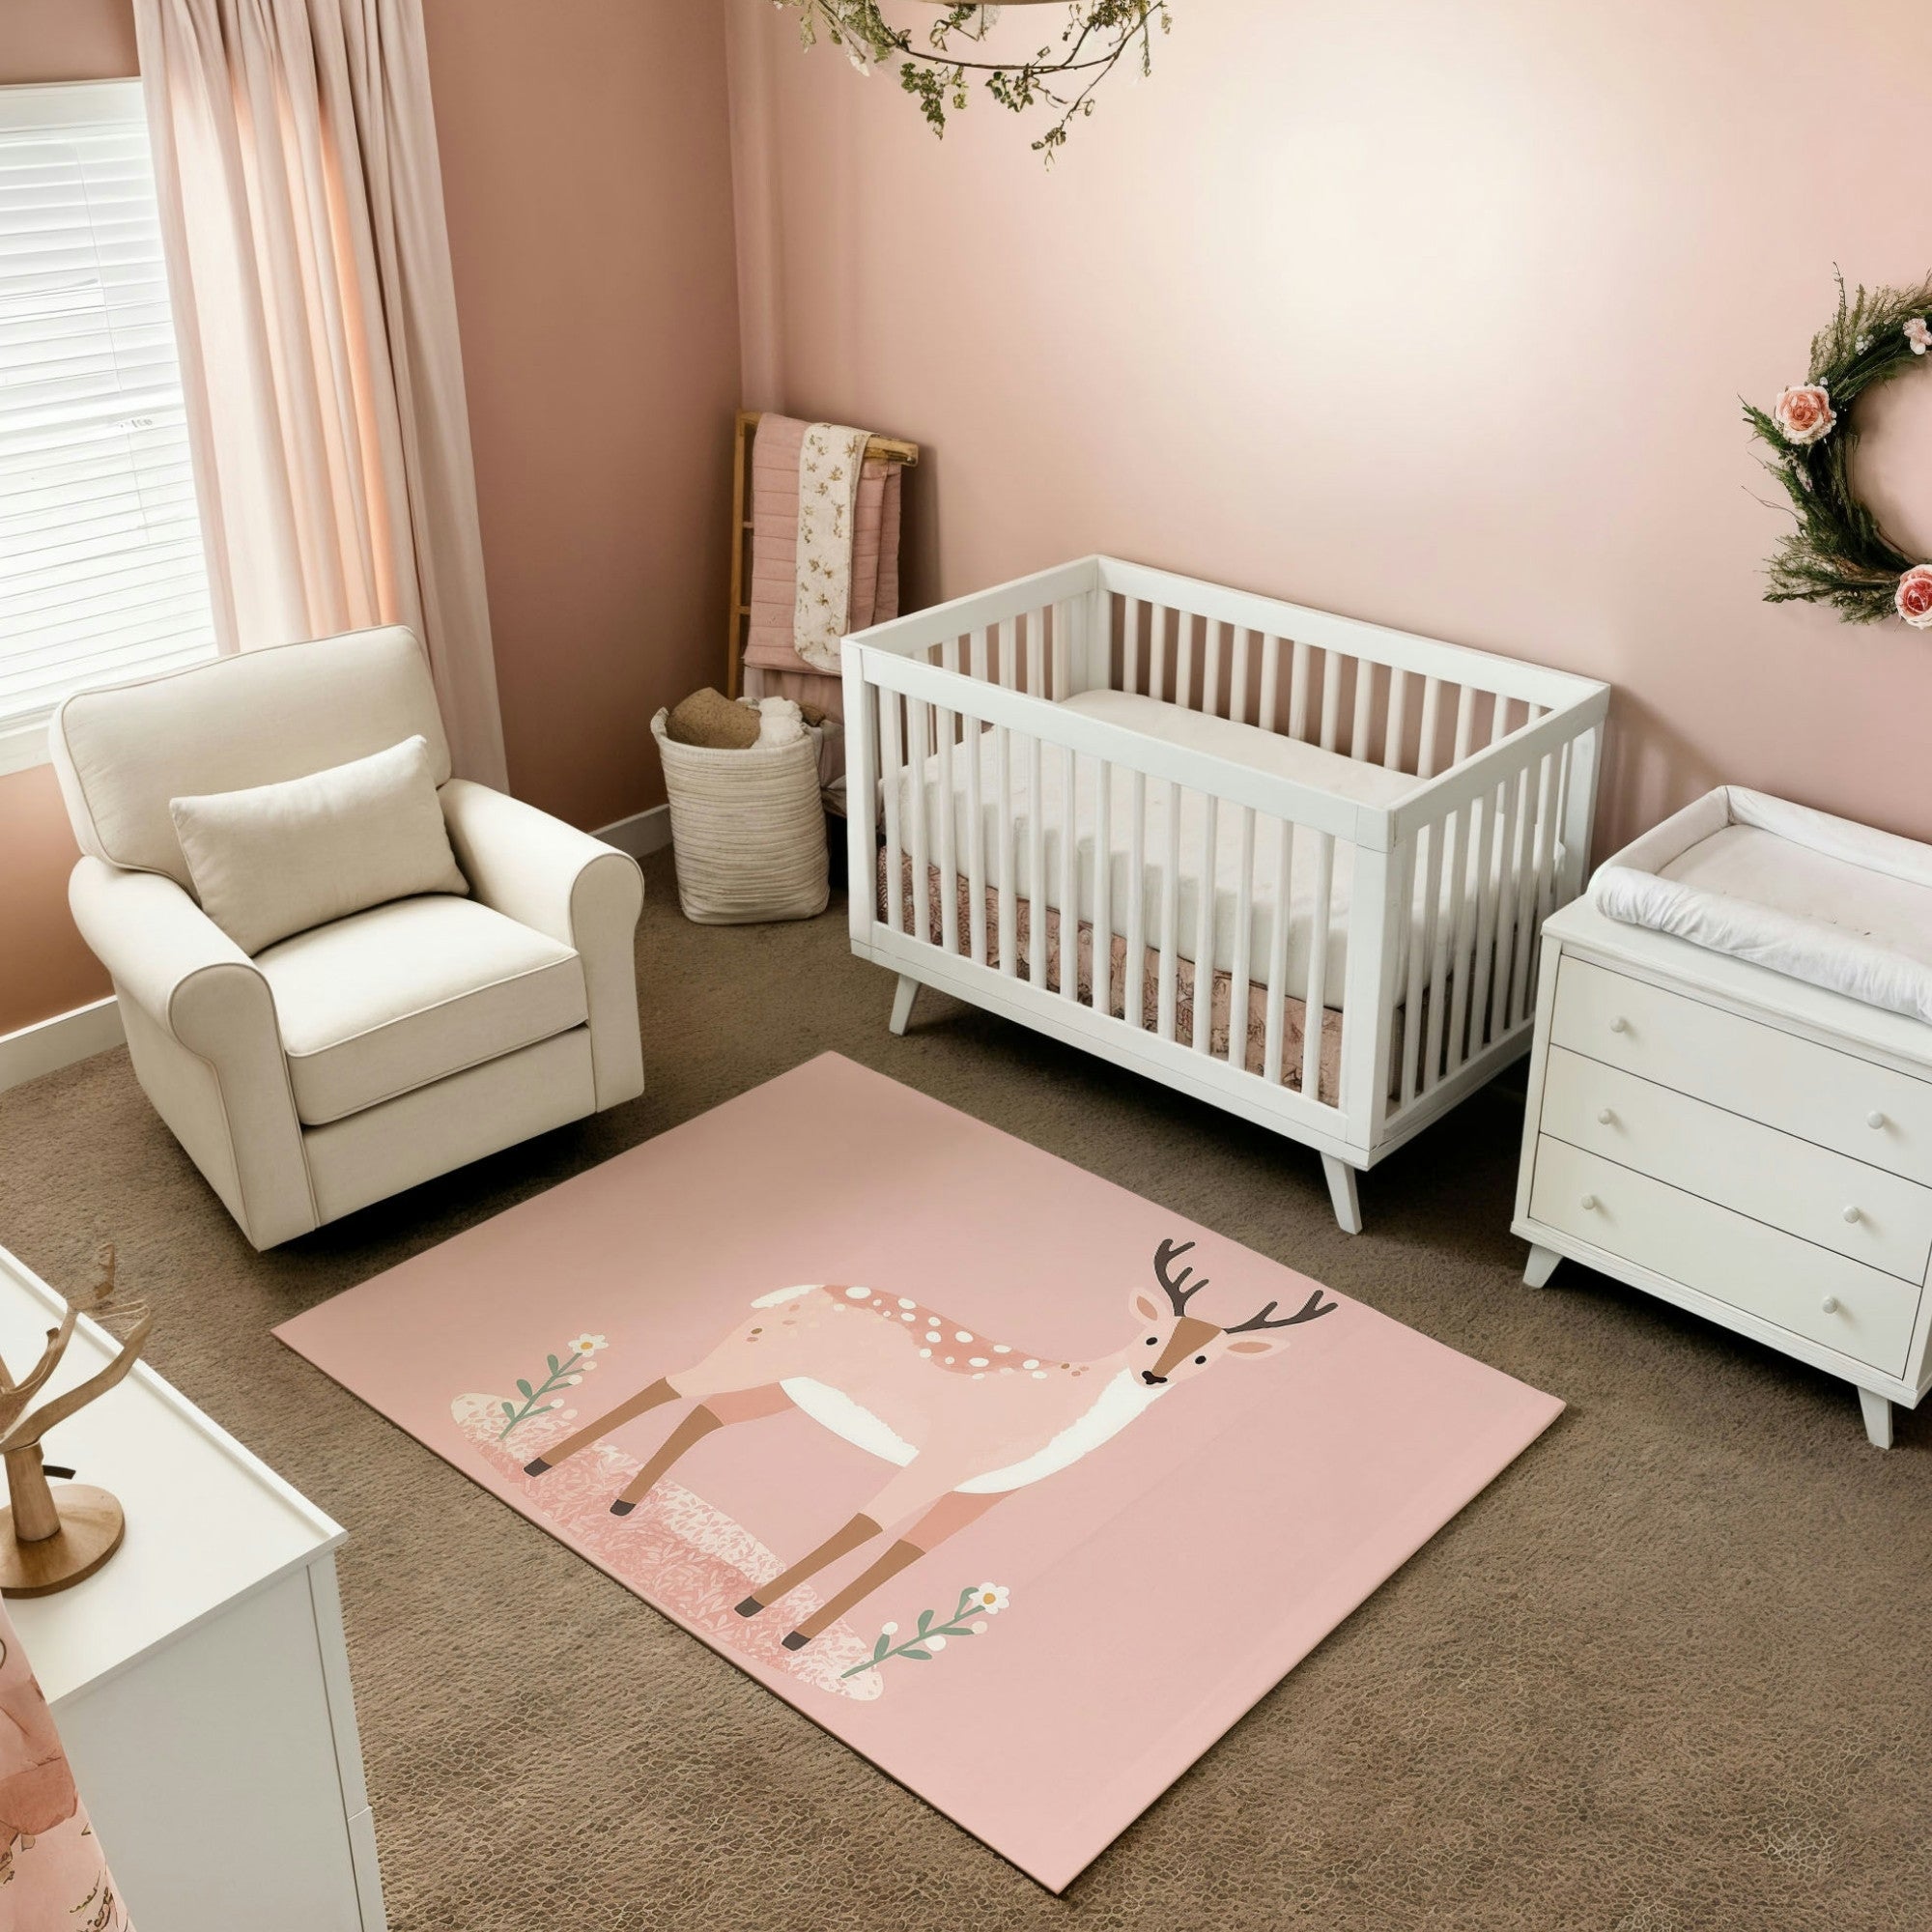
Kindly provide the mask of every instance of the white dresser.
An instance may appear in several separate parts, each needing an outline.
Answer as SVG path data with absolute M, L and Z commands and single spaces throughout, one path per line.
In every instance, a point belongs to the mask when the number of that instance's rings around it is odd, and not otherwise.
M 1916 1406 L 1929 1383 L 1927 1265 L 1932 1257 L 1932 1027 L 1663 934 L 1609 919 L 1579 898 L 1545 923 L 1529 1098 L 1513 1230 L 1533 1244 L 1524 1279 L 1540 1288 L 1565 1255 L 1836 1375 L 1857 1385 L 1870 1440 L 1890 1446 L 1892 1403 Z
M 141 1363 L 125 1381 L 47 1435 L 48 1459 L 114 1492 L 127 1510 L 126 1543 L 100 1572 L 64 1593 L 7 1605 L 53 1711 L 87 1806 L 133 1921 L 143 1932 L 373 1932 L 385 1926 L 332 1561 L 345 1533 Z M 63 1304 L 34 1274 L 0 1249 L 0 1353 L 16 1366 L 33 1360 Z M 110 1350 L 101 1333 L 83 1318 L 52 1385 L 57 1391 L 94 1372 Z

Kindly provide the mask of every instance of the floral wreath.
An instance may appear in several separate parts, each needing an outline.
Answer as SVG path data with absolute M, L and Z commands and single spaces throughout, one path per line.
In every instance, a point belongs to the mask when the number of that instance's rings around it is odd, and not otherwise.
M 1774 450 L 1766 464 L 1789 496 L 1798 526 L 1783 538 L 1769 566 L 1768 602 L 1813 601 L 1833 605 L 1849 621 L 1873 623 L 1894 613 L 1915 629 L 1932 630 L 1932 563 L 1915 561 L 1889 539 L 1851 485 L 1850 461 L 1858 434 L 1846 419 L 1851 406 L 1862 392 L 1895 376 L 1932 350 L 1932 276 L 1910 290 L 1858 288 L 1849 298 L 1840 274 L 1836 316 L 1812 342 L 1807 381 L 1782 390 L 1768 412 L 1746 403 L 1745 415 L 1756 437 Z

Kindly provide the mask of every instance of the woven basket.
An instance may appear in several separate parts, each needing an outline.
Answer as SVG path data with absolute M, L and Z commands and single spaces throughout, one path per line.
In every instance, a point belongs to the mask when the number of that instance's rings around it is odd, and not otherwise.
M 685 917 L 699 923 L 742 923 L 811 918 L 825 910 L 829 900 L 828 847 L 818 774 L 818 742 L 812 732 L 783 747 L 721 750 L 679 744 L 667 733 L 668 711 L 660 709 L 651 724 L 666 774 L 679 898 Z

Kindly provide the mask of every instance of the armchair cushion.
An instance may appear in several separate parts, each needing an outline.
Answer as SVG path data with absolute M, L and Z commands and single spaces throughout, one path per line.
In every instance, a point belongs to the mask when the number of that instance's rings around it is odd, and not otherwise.
M 469 1067 L 584 1024 L 587 1012 L 583 968 L 574 949 L 472 900 L 437 895 L 393 901 L 288 938 L 258 954 L 253 962 L 272 993 L 298 1115 L 305 1126 L 329 1123 Z
M 251 955 L 294 934 L 396 899 L 422 894 L 469 894 L 452 852 L 438 796 L 429 746 L 419 734 L 371 755 L 285 781 L 215 794 L 173 798 L 169 809 L 197 897 L 207 915 Z

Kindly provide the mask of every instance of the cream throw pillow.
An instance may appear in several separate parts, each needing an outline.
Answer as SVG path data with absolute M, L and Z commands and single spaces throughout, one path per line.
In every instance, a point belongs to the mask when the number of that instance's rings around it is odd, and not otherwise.
M 419 734 L 383 752 L 292 781 L 248 789 L 170 800 L 169 810 L 203 911 L 251 956 L 283 938 L 388 901 L 421 894 L 468 895 L 469 886 L 455 861 L 439 800 L 426 739 Z

